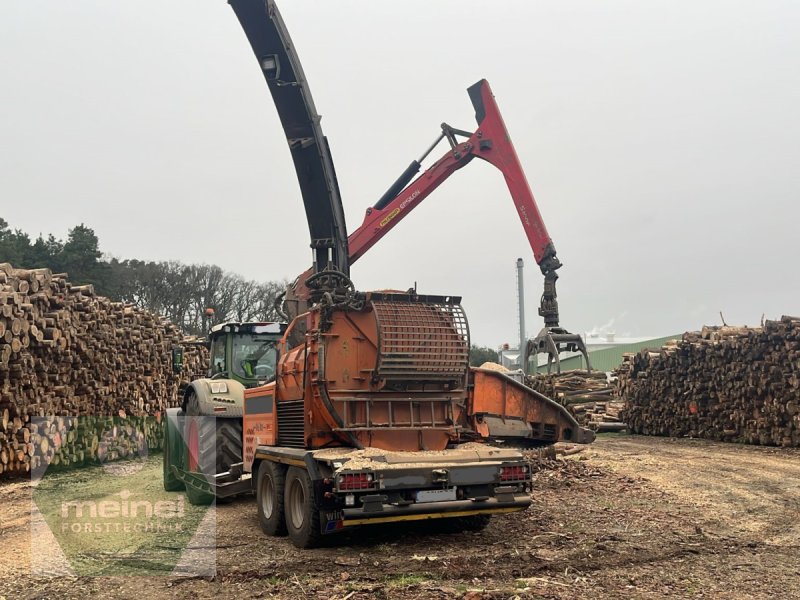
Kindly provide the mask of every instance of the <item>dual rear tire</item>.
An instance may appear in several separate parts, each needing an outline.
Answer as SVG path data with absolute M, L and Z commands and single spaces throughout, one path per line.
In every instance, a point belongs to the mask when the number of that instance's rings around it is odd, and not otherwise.
M 257 474 L 256 489 L 258 516 L 262 530 L 269 536 L 283 536 L 287 534 L 284 505 L 284 492 L 286 476 L 286 470 L 282 465 L 268 461 L 262 461 L 259 466 Z
M 293 466 L 287 469 L 282 465 L 268 461 L 264 461 L 259 464 L 256 486 L 256 491 L 259 521 L 264 532 L 273 536 L 288 535 L 294 545 L 301 548 L 310 548 L 318 545 L 321 538 L 319 511 L 315 497 L 313 484 L 307 470 Z
M 320 526 L 320 513 L 315 497 L 313 483 L 306 469 L 292 466 L 287 469 L 284 465 L 265 460 L 259 464 L 256 482 L 256 495 L 259 519 L 262 530 L 269 536 L 288 536 L 295 546 L 302 548 L 311 548 L 319 545 L 322 536 Z M 491 515 L 475 515 L 465 517 L 444 519 L 441 525 L 445 532 L 481 531 L 487 527 L 491 519 Z

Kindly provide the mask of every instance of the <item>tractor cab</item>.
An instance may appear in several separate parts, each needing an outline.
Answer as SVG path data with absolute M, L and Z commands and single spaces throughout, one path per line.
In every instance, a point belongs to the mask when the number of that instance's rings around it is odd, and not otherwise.
M 253 387 L 271 380 L 275 377 L 279 343 L 286 330 L 286 325 L 281 323 L 245 323 L 228 322 L 213 326 L 209 335 L 210 361 L 208 377 L 214 379 L 234 379 L 246 387 Z

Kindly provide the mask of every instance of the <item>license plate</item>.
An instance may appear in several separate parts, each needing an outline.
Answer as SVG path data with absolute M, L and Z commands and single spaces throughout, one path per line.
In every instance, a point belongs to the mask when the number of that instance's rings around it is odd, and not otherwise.
M 455 487 L 447 489 L 417 491 L 416 496 L 416 502 L 432 502 L 451 501 L 457 499 Z

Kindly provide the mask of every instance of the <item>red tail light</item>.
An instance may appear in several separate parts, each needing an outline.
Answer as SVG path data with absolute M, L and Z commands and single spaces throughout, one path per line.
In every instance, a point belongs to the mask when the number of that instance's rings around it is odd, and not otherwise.
M 347 473 L 338 476 L 338 488 L 341 490 L 361 490 L 373 488 L 373 475 L 369 473 Z
M 529 477 L 529 467 L 526 465 L 516 465 L 514 466 L 507 466 L 501 467 L 500 476 L 501 481 L 526 481 Z

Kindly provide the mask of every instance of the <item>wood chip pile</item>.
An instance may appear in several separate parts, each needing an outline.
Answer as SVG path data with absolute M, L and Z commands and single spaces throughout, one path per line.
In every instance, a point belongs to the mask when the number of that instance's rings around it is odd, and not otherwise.
M 595 371 L 572 370 L 559 373 L 530 375 L 525 380 L 531 388 L 566 406 L 581 425 L 601 431 L 619 431 L 625 429 L 625 425 L 621 420 L 621 412 L 624 404 L 614 397 L 614 387 L 608 382 L 605 372 Z
M 160 446 L 160 428 L 144 417 L 159 415 L 165 408 L 177 405 L 178 388 L 205 372 L 208 359 L 205 347 L 191 344 L 184 346 L 184 370 L 179 376 L 172 371 L 172 347 L 188 341 L 175 326 L 157 315 L 96 295 L 91 285 L 72 285 L 65 274 L 53 274 L 48 269 L 21 270 L 0 262 L 0 474 L 17 475 L 26 473 L 43 461 L 64 465 L 120 457 L 143 444 Z M 65 417 L 87 417 L 76 420 Z
M 690 333 L 656 351 L 646 350 L 625 357 L 625 361 L 617 372 L 617 395 L 627 404 L 624 416 L 632 433 L 679 437 L 686 436 L 767 445 L 800 446 L 800 317 L 784 317 L 779 321 L 767 321 L 762 328 L 706 327 L 699 332 Z

